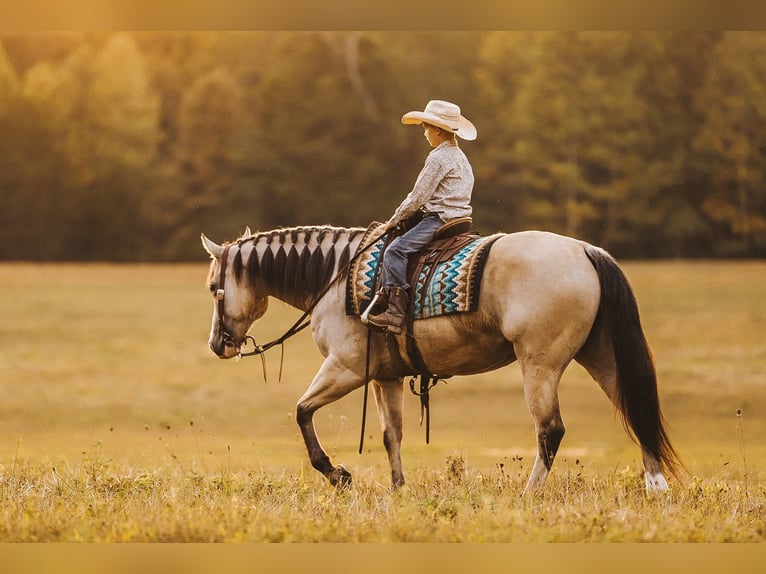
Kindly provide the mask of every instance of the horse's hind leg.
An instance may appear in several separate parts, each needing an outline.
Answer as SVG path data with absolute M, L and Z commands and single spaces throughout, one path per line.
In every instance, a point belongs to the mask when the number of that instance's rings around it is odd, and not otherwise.
M 565 432 L 565 428 L 560 413 L 557 391 L 559 382 L 564 369 L 548 369 L 525 361 L 521 363 L 524 380 L 524 391 L 527 404 L 534 421 L 538 445 L 534 464 L 523 493 L 538 489 L 544 485 Z
M 394 380 L 390 381 L 374 381 L 373 387 L 379 415 L 384 444 L 387 452 L 391 470 L 392 487 L 397 488 L 403 485 L 405 481 L 402 467 L 400 449 L 402 437 L 403 384 L 402 380 Z
M 346 368 L 330 356 L 324 362 L 309 388 L 299 400 L 296 411 L 296 420 L 301 430 L 312 466 L 326 477 L 332 485 L 341 488 L 350 486 L 352 478 L 350 473 L 341 465 L 334 465 L 322 446 L 317 436 L 313 420 L 314 413 L 320 408 L 341 398 L 351 391 L 363 385 L 363 379 L 356 373 Z
M 593 335 L 574 359 L 581 364 L 598 384 L 618 411 L 622 411 L 618 394 L 617 368 L 611 344 L 600 332 Z M 642 457 L 645 473 L 645 486 L 647 491 L 662 491 L 668 489 L 668 484 L 662 472 L 660 461 L 652 454 L 642 447 Z

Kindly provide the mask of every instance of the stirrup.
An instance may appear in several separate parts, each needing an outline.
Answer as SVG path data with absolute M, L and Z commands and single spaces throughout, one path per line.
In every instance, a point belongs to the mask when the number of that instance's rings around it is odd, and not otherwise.
M 370 322 L 367 323 L 367 326 L 371 329 L 381 332 L 389 332 L 393 334 L 400 334 L 404 328 L 404 318 L 402 318 L 401 325 L 397 325 L 389 323 L 384 325 L 380 325 Z
M 370 313 L 377 303 L 380 298 L 384 296 L 382 289 L 377 292 L 360 317 L 361 321 L 364 325 L 368 325 L 368 318 Z

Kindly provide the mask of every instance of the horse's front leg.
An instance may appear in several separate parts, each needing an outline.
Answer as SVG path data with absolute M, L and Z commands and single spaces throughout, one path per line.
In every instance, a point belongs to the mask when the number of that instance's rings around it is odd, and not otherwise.
M 402 486 L 405 482 L 401 460 L 400 448 L 402 437 L 403 383 L 401 379 L 386 381 L 375 381 L 373 385 L 374 393 L 378 409 L 384 445 L 387 452 L 391 471 L 392 485 L 394 489 Z
M 357 373 L 347 369 L 331 356 L 327 358 L 307 390 L 298 402 L 296 412 L 296 419 L 302 434 L 312 466 L 326 477 L 332 485 L 339 488 L 350 487 L 352 479 L 351 474 L 341 465 L 335 465 L 323 448 L 317 436 L 313 420 L 314 413 L 320 408 L 341 398 L 363 384 L 363 378 Z

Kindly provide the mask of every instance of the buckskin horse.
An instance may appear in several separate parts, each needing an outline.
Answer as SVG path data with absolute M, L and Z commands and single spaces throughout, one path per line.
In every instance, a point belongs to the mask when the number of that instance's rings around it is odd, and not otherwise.
M 203 246 L 212 258 L 207 281 L 214 302 L 209 348 L 224 360 L 239 356 L 253 339 L 247 331 L 266 311 L 270 295 L 307 313 L 315 343 L 325 359 L 310 385 L 297 403 L 296 416 L 312 466 L 338 488 L 350 485 L 352 476 L 343 465 L 334 463 L 322 447 L 312 419 L 318 409 L 369 383 L 374 392 L 394 489 L 405 483 L 401 457 L 404 375 L 416 372 L 404 337 L 414 336 L 422 359 L 432 372 L 447 376 L 487 372 L 518 360 L 522 372 L 524 395 L 536 430 L 537 452 L 524 493 L 543 487 L 565 431 L 559 409 L 558 384 L 568 364 L 574 359 L 587 370 L 619 412 L 626 431 L 641 448 L 646 491 L 667 490 L 666 472 L 676 475 L 682 464 L 670 441 L 659 402 L 656 373 L 651 353 L 642 329 L 636 298 L 622 269 L 605 250 L 574 238 L 536 230 L 498 235 L 486 256 L 476 310 L 413 321 L 400 335 L 370 333 L 358 316 L 347 312 L 347 280 L 349 263 L 363 246 L 366 229 L 318 226 L 285 228 L 253 234 L 248 229 L 240 239 L 219 245 L 202 235 Z M 391 353 L 391 342 L 397 343 L 398 353 Z

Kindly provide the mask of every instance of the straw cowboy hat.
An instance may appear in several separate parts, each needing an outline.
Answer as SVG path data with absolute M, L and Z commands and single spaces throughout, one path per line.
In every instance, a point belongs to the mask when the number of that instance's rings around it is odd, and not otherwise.
M 426 106 L 424 111 L 412 111 L 405 114 L 402 118 L 402 124 L 419 124 L 424 122 L 446 130 L 466 140 L 475 140 L 477 136 L 477 131 L 475 127 L 471 122 L 461 115 L 461 111 L 458 105 L 446 101 L 438 100 L 430 100 Z

